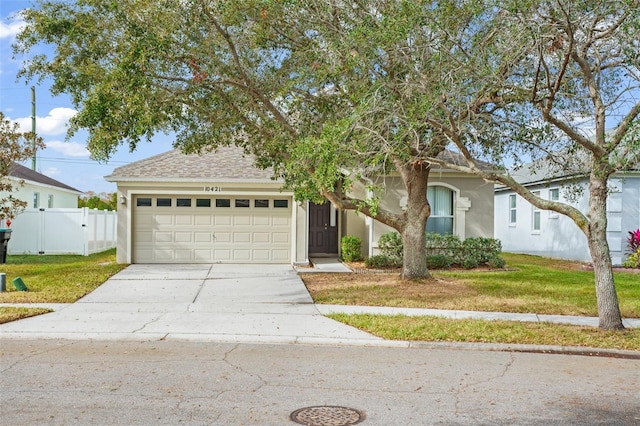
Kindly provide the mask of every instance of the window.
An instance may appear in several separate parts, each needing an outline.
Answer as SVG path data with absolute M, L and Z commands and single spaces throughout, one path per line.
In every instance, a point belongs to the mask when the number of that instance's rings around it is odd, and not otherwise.
M 517 216 L 516 203 L 516 196 L 517 195 L 513 194 L 509 196 L 509 224 L 511 225 L 515 225 L 516 223 Z
M 141 207 L 149 207 L 152 205 L 152 201 L 151 198 L 137 198 L 136 202 L 136 206 Z
M 216 199 L 216 207 L 221 207 L 226 208 L 230 207 L 231 203 L 230 204 L 230 199 Z
M 454 203 L 454 192 L 446 187 L 440 186 L 429 186 L 427 190 L 427 198 L 431 207 L 431 214 L 427 221 L 426 231 L 432 233 L 437 233 L 442 235 L 453 234 L 454 211 L 453 207 Z
M 211 207 L 211 199 L 196 199 L 196 207 Z
M 235 207 L 238 208 L 246 208 L 250 207 L 250 203 L 248 199 L 236 199 L 235 202 Z
M 552 201 L 558 202 L 559 200 L 559 188 L 553 188 L 549 190 L 549 200 Z M 558 218 L 559 214 L 555 211 L 549 210 L 549 218 Z
M 274 208 L 288 208 L 288 200 L 284 199 L 278 199 L 274 200 Z
M 48 196 L 47 205 L 48 208 L 53 208 L 54 206 L 54 196 L 53 194 L 49 194 Z
M 171 207 L 171 198 L 157 198 L 156 202 L 156 206 L 159 207 Z
M 40 195 L 38 192 L 34 192 L 33 201 L 33 208 L 39 208 L 39 205 Z
M 269 200 L 265 199 L 258 199 L 254 200 L 254 207 L 257 208 L 268 208 L 269 206 Z
M 189 198 L 177 198 L 176 201 L 176 206 L 179 207 L 191 207 L 192 200 Z
M 539 233 L 541 228 L 541 210 L 537 207 L 533 205 L 532 206 L 532 231 L 535 233 Z M 532 194 L 538 197 L 540 197 L 540 191 L 533 191 Z

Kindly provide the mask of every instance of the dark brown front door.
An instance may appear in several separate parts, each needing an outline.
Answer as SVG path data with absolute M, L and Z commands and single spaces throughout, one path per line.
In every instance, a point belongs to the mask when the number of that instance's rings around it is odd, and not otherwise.
M 331 218 L 332 210 L 329 202 L 322 204 L 309 203 L 309 254 L 338 254 L 338 236 L 337 221 L 335 217 L 332 224 Z

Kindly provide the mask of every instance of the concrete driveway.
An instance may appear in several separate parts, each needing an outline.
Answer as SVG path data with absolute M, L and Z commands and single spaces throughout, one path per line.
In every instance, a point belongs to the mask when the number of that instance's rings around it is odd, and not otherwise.
M 378 342 L 382 339 L 327 318 L 320 314 L 301 280 L 290 265 L 175 265 L 132 265 L 115 275 L 94 291 L 74 304 L 70 304 L 48 314 L 0 325 L 0 335 L 5 338 L 122 339 L 141 341 L 163 339 L 189 340 L 198 341 L 335 344 L 348 343 L 359 345 Z

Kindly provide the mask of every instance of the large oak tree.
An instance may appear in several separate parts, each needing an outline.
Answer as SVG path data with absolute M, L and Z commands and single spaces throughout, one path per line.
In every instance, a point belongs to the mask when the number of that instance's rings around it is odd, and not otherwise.
M 177 145 L 189 153 L 234 143 L 257 155 L 260 165 L 271 165 L 301 199 L 328 199 L 341 209 L 356 209 L 400 231 L 405 247 L 403 275 L 408 278 L 429 275 L 424 261 L 424 229 L 430 210 L 425 194 L 431 164 L 439 164 L 509 186 L 534 205 L 570 216 L 587 236 L 594 264 L 601 328 L 622 328 L 606 237 L 606 184 L 610 175 L 638 163 L 638 0 L 608 2 L 555 0 L 495 1 L 480 0 L 416 1 L 389 0 L 359 1 L 232 1 L 124 0 L 117 2 L 79 0 L 75 2 L 46 1 L 24 15 L 28 25 L 19 38 L 16 51 L 24 54 L 43 41 L 56 47 L 54 56 L 34 56 L 22 74 L 54 77 L 54 92 L 70 93 L 80 113 L 73 119 L 71 132 L 84 127 L 90 131 L 89 148 L 96 158 L 107 158 L 123 141 L 131 147 L 160 131 L 175 131 Z M 578 153 L 590 160 L 590 213 L 586 215 L 569 205 L 540 199 L 517 182 L 508 171 L 513 161 Z M 380 186 L 373 177 L 397 171 L 407 188 L 408 204 L 402 215 L 386 211 L 377 205 Z M 355 199 L 349 189 L 356 180 L 369 188 L 374 196 Z M 454 146 L 467 160 L 464 165 L 443 154 L 448 146 Z M 589 117 L 596 136 L 585 136 L 577 120 Z M 499 166 L 490 171 L 480 166 L 485 159 Z
M 168 130 L 177 134 L 176 145 L 186 152 L 197 152 L 225 144 L 238 144 L 257 156 L 259 164 L 273 167 L 300 199 L 329 200 L 340 209 L 356 209 L 400 231 L 404 241 L 404 278 L 428 277 L 425 259 L 425 226 L 430 210 L 426 195 L 430 164 L 423 158 L 441 155 L 449 142 L 444 133 L 435 131 L 426 118 L 443 114 L 432 107 L 443 97 L 475 99 L 470 82 L 453 84 L 459 64 L 454 58 L 462 42 L 472 49 L 474 43 L 486 43 L 481 37 L 469 37 L 484 18 L 490 20 L 496 10 L 483 11 L 482 2 L 472 1 L 464 4 L 382 0 L 365 2 L 319 1 L 230 1 L 126 0 L 115 2 L 81 0 L 40 2 L 39 8 L 25 12 L 26 29 L 19 35 L 15 52 L 23 54 L 45 41 L 55 47 L 54 55 L 33 55 L 21 75 L 53 77 L 53 93 L 69 93 L 79 113 L 72 119 L 71 133 L 81 128 L 89 130 L 88 148 L 97 159 L 108 158 L 122 142 L 134 149 L 140 140 Z M 381 208 L 378 202 L 385 182 L 374 177 L 398 172 L 408 192 L 407 208 L 401 215 Z M 351 185 L 358 180 L 372 195 L 354 199 Z

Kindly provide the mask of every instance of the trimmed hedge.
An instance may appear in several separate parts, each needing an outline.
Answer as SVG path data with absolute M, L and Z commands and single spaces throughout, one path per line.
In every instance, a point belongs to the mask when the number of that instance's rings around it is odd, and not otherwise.
M 456 235 L 443 235 L 432 233 L 426 233 L 427 267 L 433 269 L 447 269 L 454 265 L 470 269 L 480 266 L 488 266 L 492 268 L 501 268 L 505 267 L 505 261 L 500 257 L 501 249 L 501 243 L 498 239 L 481 237 L 473 238 L 468 238 L 463 241 Z M 389 263 L 392 259 L 399 262 L 401 267 L 403 249 L 401 237 L 396 231 L 381 235 L 378 245 L 383 258 L 373 260 L 372 263 L 379 263 L 386 259 Z

